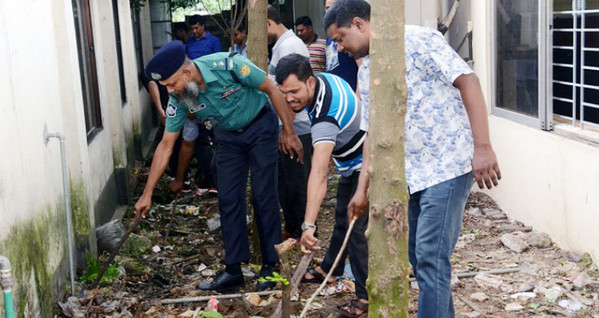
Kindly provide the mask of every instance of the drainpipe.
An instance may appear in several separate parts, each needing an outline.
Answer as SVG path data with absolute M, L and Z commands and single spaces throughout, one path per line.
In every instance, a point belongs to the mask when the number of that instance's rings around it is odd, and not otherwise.
M 11 268 L 10 261 L 5 257 L 0 255 L 0 285 L 3 291 L 4 299 L 5 312 L 6 318 L 15 318 L 14 313 L 12 293 L 12 288 L 14 284 L 14 280 L 11 273 Z
M 70 194 L 69 179 L 66 156 L 65 145 L 65 137 L 60 133 L 48 133 L 46 124 L 44 127 L 44 143 L 47 144 L 51 138 L 55 138 L 59 139 L 60 144 L 61 156 L 62 170 L 64 194 L 64 200 L 66 217 L 68 252 L 68 256 L 70 275 L 71 295 L 74 296 L 75 292 L 74 273 L 75 273 L 74 267 L 73 252 L 72 229 Z

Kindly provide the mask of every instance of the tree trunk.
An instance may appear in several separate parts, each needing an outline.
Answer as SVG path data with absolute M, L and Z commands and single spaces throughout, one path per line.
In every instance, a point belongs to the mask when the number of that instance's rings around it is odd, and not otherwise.
M 265 71 L 267 70 L 267 58 L 268 54 L 267 47 L 267 7 L 268 3 L 267 0 L 246 0 L 249 1 L 248 10 L 248 30 L 247 51 L 248 57 L 252 62 Z
M 409 198 L 405 178 L 404 145 L 404 120 L 406 112 L 406 99 L 404 37 L 404 0 L 371 0 L 370 79 L 370 128 L 369 132 L 370 166 L 370 215 L 368 231 L 369 253 L 369 276 L 367 284 L 370 297 L 369 316 L 374 317 L 408 317 L 409 284 L 408 237 L 407 211 Z

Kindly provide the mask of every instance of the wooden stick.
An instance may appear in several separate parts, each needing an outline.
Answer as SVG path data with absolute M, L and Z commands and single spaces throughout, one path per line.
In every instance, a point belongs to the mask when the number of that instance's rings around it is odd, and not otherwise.
M 285 241 L 285 242 L 275 245 L 275 248 L 279 257 L 280 269 L 280 273 L 282 277 L 287 277 L 291 276 L 291 270 L 289 264 L 289 259 L 288 252 L 296 245 L 297 241 L 291 238 Z M 291 313 L 290 312 L 290 305 L 291 285 L 287 284 L 282 286 L 282 297 L 280 302 L 275 313 L 272 317 L 275 318 L 289 318 Z
M 215 297 L 218 299 L 230 299 L 239 298 L 243 297 L 244 298 L 252 294 L 256 294 L 262 296 L 266 296 L 282 292 L 278 290 L 271 290 L 273 291 L 268 291 L 249 293 L 227 294 L 215 295 L 195 297 L 182 298 L 174 299 L 165 299 L 160 301 L 161 305 L 181 303 L 200 302 L 209 301 L 211 297 Z
M 111 254 L 109 258 L 102 268 L 96 279 L 94 280 L 90 286 L 90 290 L 96 288 L 103 276 L 118 252 L 131 233 L 132 233 L 141 221 L 142 218 L 141 215 L 135 219 L 133 224 L 130 228 L 126 233 L 119 243 L 116 248 Z
M 502 269 L 496 269 L 484 271 L 478 271 L 466 272 L 458 273 L 455 275 L 459 278 L 462 278 L 475 276 L 480 273 L 485 274 L 504 274 L 517 272 L 521 271 L 521 268 L 506 268 Z M 416 281 L 415 277 L 408 280 L 411 282 Z
M 300 262 L 296 268 L 295 272 L 290 282 L 290 296 L 295 296 L 298 292 L 299 284 L 306 273 L 309 266 L 313 258 L 314 253 L 309 253 L 311 254 L 306 254 L 302 256 L 302 258 Z M 278 305 L 276 310 L 272 317 L 279 317 L 281 316 L 283 304 L 281 300 Z
M 342 245 L 339 251 L 331 268 L 323 281 L 307 302 L 299 317 L 301 318 L 305 317 L 310 305 L 316 296 L 324 287 L 328 283 L 328 279 L 329 279 L 333 271 L 332 269 L 336 268 L 346 247 L 352 230 L 357 219 L 355 217 L 349 225 L 347 232 Z

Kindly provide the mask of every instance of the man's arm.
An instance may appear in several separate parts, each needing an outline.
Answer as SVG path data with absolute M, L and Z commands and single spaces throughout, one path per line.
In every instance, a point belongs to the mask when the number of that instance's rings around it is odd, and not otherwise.
M 266 93 L 270 99 L 282 123 L 282 130 L 280 139 L 283 141 L 283 152 L 289 155 L 292 160 L 295 153 L 299 162 L 303 163 L 303 152 L 302 145 L 294 129 L 293 122 L 294 115 L 287 103 L 273 81 L 266 76 L 262 84 L 257 88 L 261 91 Z
M 158 85 L 155 81 L 150 80 L 148 83 L 148 90 L 152 101 L 155 106 L 157 111 L 159 115 L 161 124 L 164 125 L 166 121 L 166 115 L 162 105 L 160 97 L 160 93 Z
M 467 112 L 471 126 L 474 142 L 474 156 L 472 162 L 474 177 L 480 189 L 484 189 L 485 184 L 489 190 L 494 186 L 498 186 L 498 182 L 501 178 L 501 175 L 496 156 L 493 150 L 490 142 L 487 113 L 481 87 L 478 78 L 474 73 L 460 75 L 453 83 L 455 87 L 459 89 Z
M 369 153 L 368 142 L 369 138 L 368 134 L 363 145 L 362 165 L 360 172 L 358 185 L 354 195 L 348 205 L 348 218 L 350 221 L 355 218 L 355 219 L 359 219 L 365 212 L 368 201 L 368 197 L 369 177 L 368 173 L 369 165 Z
M 165 170 L 173 150 L 173 147 L 177 138 L 178 138 L 179 132 L 174 133 L 165 131 L 162 139 L 156 148 L 147 182 L 142 195 L 135 205 L 136 214 L 136 218 L 140 217 L 144 217 L 149 210 L 152 204 L 151 200 L 153 192 L 157 184 L 159 179 Z
M 321 142 L 314 146 L 312 164 L 307 187 L 307 201 L 304 222 L 311 224 L 315 224 L 320 208 L 322 202 L 326 194 L 327 186 L 328 164 L 334 147 L 334 143 L 328 142 Z M 314 236 L 315 229 L 306 229 L 302 234 L 300 242 L 302 252 L 309 253 L 313 250 L 319 250 L 320 246 L 316 246 L 317 240 Z

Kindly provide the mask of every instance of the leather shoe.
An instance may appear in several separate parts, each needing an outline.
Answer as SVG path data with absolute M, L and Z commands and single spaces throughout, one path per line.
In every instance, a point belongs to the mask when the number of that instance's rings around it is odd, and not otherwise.
M 244 284 L 244 278 L 242 274 L 236 275 L 232 275 L 222 270 L 215 278 L 211 283 L 200 283 L 197 287 L 197 289 L 206 291 L 227 292 L 231 291 L 235 291 L 241 288 Z
M 259 279 L 256 285 L 256 291 L 258 292 L 263 291 L 267 289 L 272 288 L 276 286 L 276 282 L 268 281 L 260 282 L 260 278 L 262 278 L 266 279 L 267 276 L 271 276 L 275 269 L 274 267 L 267 265 L 263 265 L 260 272 L 259 277 Z

